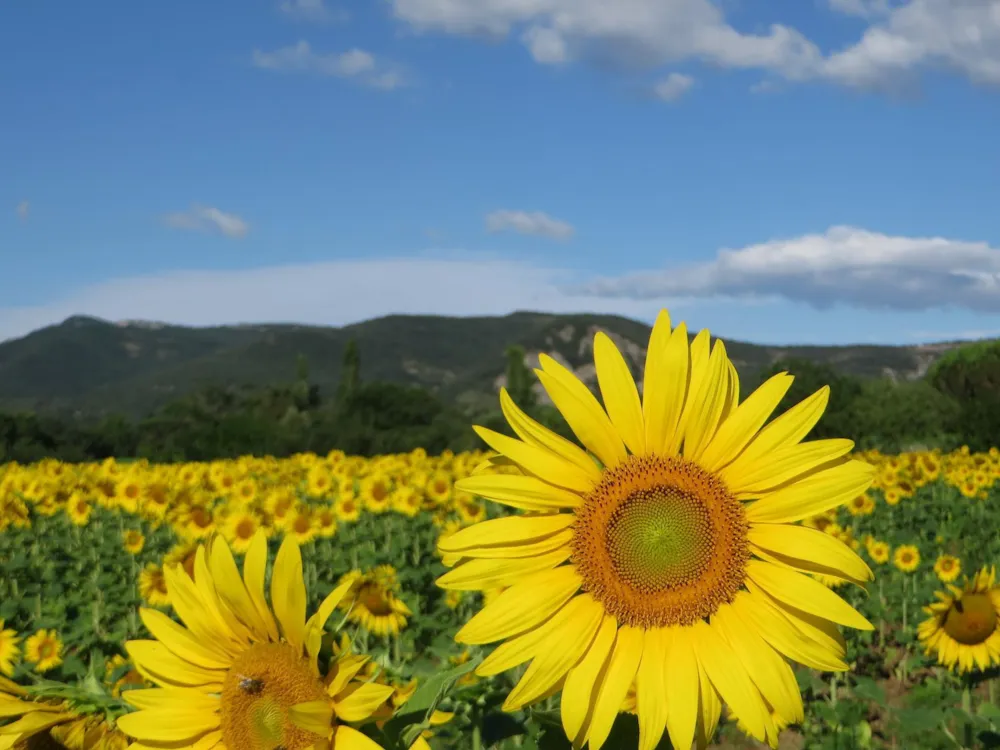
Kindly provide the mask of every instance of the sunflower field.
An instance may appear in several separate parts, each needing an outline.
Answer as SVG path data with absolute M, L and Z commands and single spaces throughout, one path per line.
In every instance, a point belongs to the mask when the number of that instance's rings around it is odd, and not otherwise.
M 849 441 L 814 441 L 836 451 L 815 459 L 818 469 L 866 465 L 861 485 L 808 486 L 843 498 L 799 519 L 785 537 L 778 508 L 791 479 L 772 492 L 771 516 L 751 520 L 745 550 L 711 537 L 705 564 L 693 567 L 708 513 L 744 529 L 739 503 L 711 499 L 719 487 L 676 460 L 644 458 L 622 428 L 629 455 L 615 468 L 602 454 L 589 495 L 601 501 L 580 505 L 568 463 L 545 465 L 556 483 L 543 495 L 533 490 L 547 469 L 519 446 L 541 445 L 569 462 L 589 453 L 530 424 L 503 393 L 504 412 L 523 441 L 487 434 L 494 451 L 428 455 L 423 451 L 367 458 L 331 453 L 170 464 L 123 460 L 76 464 L 55 461 L 0 465 L 0 748 L 263 750 L 407 748 L 665 748 L 695 744 L 715 748 L 999 748 L 1000 588 L 993 567 L 1000 559 L 1000 451 L 850 452 Z M 635 593 L 628 599 L 586 555 L 598 537 Z M 670 469 L 676 492 L 658 495 L 641 483 Z M 604 393 L 612 423 L 624 425 L 622 402 Z M 725 568 L 752 571 L 746 581 L 721 571 L 708 588 L 709 572 Z M 631 505 L 617 502 L 614 488 L 629 482 Z M 576 513 L 550 513 L 560 499 Z M 707 498 L 704 507 L 684 505 L 695 496 Z

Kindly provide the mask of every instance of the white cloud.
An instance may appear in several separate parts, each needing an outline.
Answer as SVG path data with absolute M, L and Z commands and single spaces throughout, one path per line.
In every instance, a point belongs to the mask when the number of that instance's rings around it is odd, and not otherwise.
M 764 35 L 741 34 L 726 23 L 721 10 L 710 0 L 621 0 L 612 3 L 605 0 L 392 0 L 395 17 L 419 30 L 435 30 L 450 33 L 506 37 L 515 29 L 522 29 L 521 39 L 538 62 L 552 63 L 591 57 L 647 66 L 657 66 L 689 57 L 728 67 L 800 71 L 817 66 L 822 57 L 817 47 L 795 30 L 775 24 Z
M 791 27 L 774 23 L 763 33 L 743 33 L 727 23 L 720 6 L 708 0 L 422 0 L 391 0 L 395 17 L 417 30 L 505 38 L 515 32 L 537 62 L 549 64 L 585 59 L 655 68 L 688 59 L 728 68 L 765 70 L 791 81 L 825 80 L 857 88 L 885 88 L 907 79 L 923 67 L 951 68 L 976 81 L 1000 84 L 1000 0 L 827 0 L 832 10 L 857 16 L 871 23 L 858 42 L 826 56 L 816 44 Z
M 334 9 L 326 5 L 324 0 L 284 0 L 279 5 L 280 11 L 293 18 L 313 22 L 340 21 L 346 20 L 347 12 L 341 8 Z
M 357 48 L 341 53 L 322 54 L 314 51 L 307 41 L 301 40 L 294 45 L 268 52 L 253 50 L 253 64 L 259 68 L 280 71 L 308 72 L 324 76 L 353 79 L 376 88 L 388 90 L 397 88 L 405 84 L 402 73 L 368 52 Z
M 486 229 L 491 232 L 512 231 L 522 234 L 540 236 L 560 240 L 566 240 L 573 236 L 575 231 L 572 225 L 552 217 L 542 212 L 532 212 L 508 210 L 498 210 L 486 215 Z
M 718 296 L 743 299 L 776 298 L 802 303 L 821 309 L 840 304 L 863 309 L 925 310 L 945 307 L 962 308 L 979 312 L 1000 312 L 1000 250 L 989 245 L 935 237 L 910 237 L 892 236 L 841 225 L 818 234 L 766 242 L 736 250 L 721 250 L 713 262 L 596 280 L 577 288 L 576 293 L 640 300 L 672 296 L 709 297 Z
M 420 257 L 355 260 L 232 271 L 191 271 L 113 280 L 83 288 L 73 295 L 53 303 L 34 307 L 0 308 L 0 340 L 19 336 L 79 313 L 109 320 L 142 319 L 189 325 L 290 322 L 319 325 L 343 325 L 393 313 L 451 315 L 502 315 L 519 310 L 613 313 L 652 320 L 662 302 L 618 300 L 565 293 L 561 288 L 578 277 L 571 272 L 512 261 L 468 256 L 457 257 Z
M 694 80 L 692 77 L 675 72 L 655 84 L 652 90 L 654 96 L 659 99 L 664 101 L 671 102 L 675 101 L 685 94 L 692 87 Z
M 15 209 L 18 216 L 21 220 L 25 220 L 28 218 L 30 211 L 30 204 L 28 200 L 24 200 L 19 202 Z
M 827 78 L 856 87 L 881 88 L 888 86 L 922 66 L 953 69 L 977 82 L 1000 85 L 1000 0 L 911 0 L 906 4 L 892 9 L 884 18 L 868 28 L 857 43 L 830 56 L 823 64 L 822 73 Z
M 868 19 L 884 15 L 889 13 L 892 7 L 890 0 L 827 0 L 831 9 L 842 14 Z
M 166 215 L 163 220 L 168 226 L 179 229 L 220 232 L 229 237 L 237 238 L 245 236 L 248 231 L 248 224 L 238 215 L 223 212 L 217 208 L 196 205 L 186 212 L 177 212 Z

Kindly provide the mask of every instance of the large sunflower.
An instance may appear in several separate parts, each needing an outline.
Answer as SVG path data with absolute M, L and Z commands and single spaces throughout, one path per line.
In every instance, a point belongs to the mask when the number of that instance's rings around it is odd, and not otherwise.
M 349 583 L 335 587 L 308 621 L 300 551 L 294 540 L 286 536 L 275 559 L 271 579 L 271 607 L 264 598 L 267 545 L 264 531 L 258 531 L 249 544 L 241 578 L 228 545 L 218 537 L 196 551 L 193 579 L 179 566 L 164 568 L 170 602 L 186 629 L 157 609 L 140 609 L 141 619 L 156 640 L 127 641 L 126 648 L 139 674 L 160 687 L 123 692 L 125 700 L 140 710 L 117 719 L 118 728 L 138 740 L 131 749 L 259 750 L 329 748 L 331 741 L 338 750 L 374 750 L 379 745 L 344 723 L 366 721 L 390 696 L 393 688 L 354 679 L 367 659 L 350 655 L 335 661 L 324 677 L 317 662 L 326 622 L 349 589 Z
M 937 601 L 923 609 L 930 617 L 918 626 L 918 636 L 928 654 L 935 650 L 940 663 L 961 673 L 983 670 L 1000 664 L 1000 587 L 995 586 L 996 568 L 983 568 L 960 588 L 948 584 L 949 593 L 936 592 Z
M 842 504 L 865 491 L 872 481 L 873 467 L 846 457 L 854 443 L 842 439 L 801 442 L 823 413 L 830 391 L 825 387 L 765 426 L 793 380 L 787 373 L 776 374 L 740 404 L 738 377 L 720 340 L 711 349 L 707 330 L 690 342 L 683 322 L 672 331 L 666 310 L 655 322 L 647 352 L 642 401 L 623 356 L 605 333 L 594 337 L 594 360 L 604 407 L 574 375 L 550 357 L 541 354 L 538 378 L 585 450 L 534 422 L 501 390 L 501 409 L 520 441 L 477 426 L 476 431 L 499 455 L 488 462 L 506 467 L 502 475 L 482 467 L 456 487 L 527 512 L 483 522 L 443 538 L 438 544 L 446 565 L 455 567 L 437 581 L 446 590 L 481 590 L 508 587 L 458 631 L 458 642 L 481 645 L 505 640 L 476 670 L 489 676 L 532 661 L 503 706 L 512 711 L 560 691 L 563 729 L 576 746 L 602 747 L 631 686 L 635 686 L 641 750 L 653 749 L 666 730 L 674 747 L 704 746 L 715 731 L 723 701 L 751 734 L 775 747 L 780 724 L 802 720 L 801 696 L 786 657 L 825 671 L 846 670 L 844 642 L 834 623 L 871 630 L 871 623 L 811 575 L 818 573 L 861 584 L 873 578 L 869 567 L 841 540 L 795 523 Z

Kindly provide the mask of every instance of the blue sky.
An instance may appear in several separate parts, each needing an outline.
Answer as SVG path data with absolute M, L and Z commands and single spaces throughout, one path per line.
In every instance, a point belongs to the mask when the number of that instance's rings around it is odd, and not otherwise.
M 76 313 L 192 324 L 281 321 L 339 325 L 388 313 L 501 314 L 517 309 L 616 312 L 649 321 L 660 307 L 724 337 L 769 343 L 905 343 L 1000 334 L 1000 0 L 618 0 L 344 0 L 178 0 L 165 4 L 34 1 L 0 4 L 0 339 L 18 336 Z

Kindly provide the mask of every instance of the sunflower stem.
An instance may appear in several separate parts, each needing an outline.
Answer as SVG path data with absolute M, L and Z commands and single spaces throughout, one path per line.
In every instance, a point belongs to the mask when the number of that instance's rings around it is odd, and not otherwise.
M 973 729 L 971 707 L 971 682 L 967 677 L 963 682 L 963 686 L 961 702 L 963 712 L 966 714 L 963 730 L 963 748 L 970 750 L 973 748 Z
M 481 728 L 478 721 L 473 725 L 472 738 L 472 746 L 473 750 L 482 750 L 482 745 Z
M 830 680 L 830 704 L 834 709 L 837 705 L 838 699 L 838 685 L 837 674 L 832 674 Z

